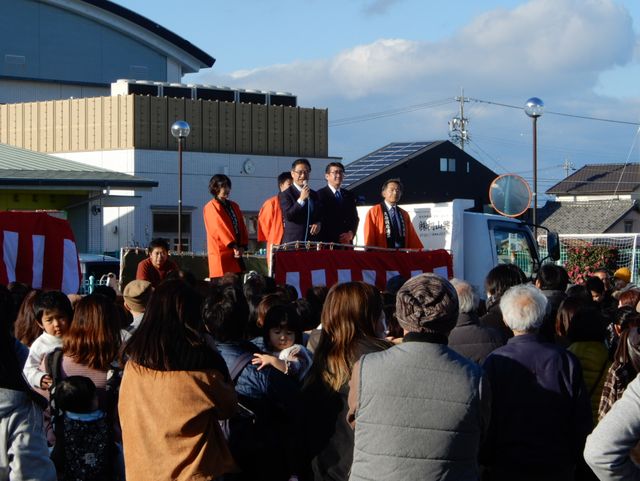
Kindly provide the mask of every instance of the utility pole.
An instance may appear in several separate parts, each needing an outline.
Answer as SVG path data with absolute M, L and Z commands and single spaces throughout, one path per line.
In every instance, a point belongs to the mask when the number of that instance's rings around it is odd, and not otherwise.
M 469 140 L 469 134 L 467 129 L 468 119 L 464 117 L 464 102 L 470 102 L 468 98 L 464 97 L 464 91 L 461 87 L 461 95 L 454 98 L 458 101 L 460 106 L 459 111 L 459 115 L 454 117 L 448 122 L 449 128 L 449 136 L 454 143 L 456 143 L 464 152 L 465 141 Z
M 566 157 L 563 163 L 563 168 L 565 172 L 565 178 L 567 178 L 569 176 L 569 172 L 576 169 L 573 163 L 567 158 Z

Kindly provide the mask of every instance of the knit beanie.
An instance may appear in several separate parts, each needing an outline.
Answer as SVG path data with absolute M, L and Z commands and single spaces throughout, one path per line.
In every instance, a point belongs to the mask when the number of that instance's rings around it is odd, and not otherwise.
M 434 274 L 427 273 L 419 275 L 408 280 L 397 293 L 396 304 L 396 316 L 402 328 L 410 332 L 435 333 L 448 334 L 456 324 L 459 310 L 457 293 L 454 288 L 446 279 Z

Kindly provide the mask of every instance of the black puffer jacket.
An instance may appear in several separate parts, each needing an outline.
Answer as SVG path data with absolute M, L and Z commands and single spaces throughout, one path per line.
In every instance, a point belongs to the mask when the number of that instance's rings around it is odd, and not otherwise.
M 492 299 L 487 301 L 487 313 L 480 318 L 479 322 L 481 326 L 493 328 L 501 332 L 506 339 L 513 337 L 513 333 L 509 327 L 504 323 L 502 313 L 499 304 L 500 300 L 499 298 L 494 300 Z
M 503 333 L 496 329 L 480 325 L 480 321 L 477 315 L 473 313 L 460 313 L 455 327 L 451 332 L 449 336 L 448 343 L 449 347 L 458 353 L 479 364 L 481 364 L 488 355 L 492 351 L 506 343 L 507 338 Z

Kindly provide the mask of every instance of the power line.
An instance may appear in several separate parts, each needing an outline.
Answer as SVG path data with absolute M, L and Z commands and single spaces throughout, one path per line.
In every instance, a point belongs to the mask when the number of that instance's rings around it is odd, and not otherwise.
M 628 125 L 640 126 L 640 122 L 634 122 L 612 119 L 573 114 L 551 111 L 545 111 L 545 114 L 549 114 L 554 115 L 587 120 L 591 120 L 605 122 Z M 491 101 L 481 99 L 469 98 L 469 101 L 499 106 L 509 108 L 521 110 L 523 109 L 523 107 L 514 105 Z
M 468 145 L 475 149 L 474 150 L 478 151 L 486 157 L 487 157 L 497 166 L 504 172 L 508 172 L 508 169 L 507 169 L 496 159 L 473 140 L 472 139 L 468 139 Z
M 425 103 L 418 104 L 366 114 L 339 119 L 329 122 L 329 126 L 333 127 L 346 125 L 373 120 L 386 117 L 399 115 L 424 109 L 438 107 L 455 101 L 452 99 L 448 98 Z

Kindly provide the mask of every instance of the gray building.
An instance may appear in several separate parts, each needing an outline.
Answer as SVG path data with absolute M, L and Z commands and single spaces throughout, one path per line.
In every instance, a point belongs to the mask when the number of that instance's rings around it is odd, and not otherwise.
M 104 0 L 3 0 L 0 4 L 0 17 L 4 21 L 0 33 L 0 103 L 8 103 L 110 95 L 110 84 L 119 78 L 127 78 L 165 82 L 180 82 L 183 75 L 211 67 L 216 60 L 186 40 L 145 17 L 112 2 Z

